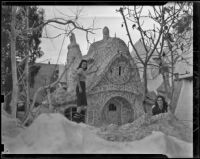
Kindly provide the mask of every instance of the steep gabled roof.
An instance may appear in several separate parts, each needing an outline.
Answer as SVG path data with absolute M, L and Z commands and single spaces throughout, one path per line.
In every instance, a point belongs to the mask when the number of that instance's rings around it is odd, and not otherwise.
M 141 39 L 139 39 L 134 45 L 134 46 L 138 52 L 138 54 L 142 57 L 140 58 L 144 58 L 146 55 L 146 51 Z M 131 51 L 131 56 L 133 57 L 137 57 L 135 50 L 133 49 L 132 53 Z M 151 48 L 147 46 L 147 50 L 150 51 L 148 50 L 153 50 Z M 155 49 L 154 54 L 158 55 L 157 54 L 157 51 Z
M 134 46 L 136 49 L 140 57 L 144 60 L 146 56 L 147 53 L 146 52 L 145 48 L 141 39 L 139 39 L 134 45 Z M 140 77 L 143 77 L 143 66 L 139 60 L 134 49 L 133 49 L 131 53 L 130 53 L 131 55 L 135 60 L 138 68 L 140 68 Z M 152 72 L 151 70 L 156 67 L 152 65 L 148 65 L 147 74 L 148 79 L 152 79 L 153 77 Z M 158 57 L 158 54 L 156 50 L 155 50 L 152 56 L 149 61 L 149 63 L 157 65 L 155 61 L 154 62 L 153 58 Z M 147 46 L 147 50 L 149 51 L 153 49 Z
M 87 54 L 83 58 L 87 60 L 92 59 L 93 59 L 93 62 L 88 64 L 88 70 L 89 72 L 96 69 L 98 70 L 94 73 L 90 74 L 87 78 L 87 82 L 86 84 L 89 89 L 91 89 L 92 85 L 93 87 L 97 81 L 100 80 L 109 64 L 111 63 L 112 59 L 118 55 L 122 54 L 123 55 L 128 56 L 129 53 L 130 55 L 128 48 L 124 42 L 124 41 L 118 38 L 109 38 L 107 41 L 103 41 L 103 40 L 96 42 L 91 45 Z

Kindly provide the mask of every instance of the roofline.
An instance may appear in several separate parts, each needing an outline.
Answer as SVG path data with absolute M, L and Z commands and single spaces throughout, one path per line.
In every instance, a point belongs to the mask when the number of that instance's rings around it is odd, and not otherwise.
M 143 46 L 142 38 L 141 38 L 135 42 L 134 45 L 135 47 L 137 43 L 138 44 L 141 43 L 141 44 L 145 50 L 144 44 Z M 153 50 L 153 48 L 151 48 L 148 46 L 147 45 L 147 49 Z M 134 50 L 134 48 L 131 52 L 131 53 L 136 51 Z M 154 52 L 157 52 L 155 49 Z
M 185 79 L 188 80 L 193 80 L 193 75 L 189 74 L 191 75 L 180 77 L 177 79 L 174 80 L 176 81 Z
M 98 79 L 93 83 L 95 84 L 93 84 L 89 87 L 89 91 L 93 90 L 91 89 L 93 88 L 100 82 L 103 76 L 104 74 L 105 76 L 105 74 L 108 70 L 110 66 L 111 66 L 113 61 L 114 61 L 118 58 L 122 56 L 125 56 L 123 57 L 128 58 L 128 55 L 126 54 L 121 54 L 117 53 L 119 54 L 115 54 L 109 62 L 102 73 L 100 74 Z
M 36 63 L 34 64 L 43 65 L 62 65 L 60 64 L 54 64 L 42 63 Z

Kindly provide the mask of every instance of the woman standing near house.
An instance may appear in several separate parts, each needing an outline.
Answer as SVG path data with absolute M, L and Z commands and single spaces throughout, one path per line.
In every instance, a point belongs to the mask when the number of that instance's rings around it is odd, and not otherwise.
M 87 60 L 82 60 L 79 65 L 77 69 L 77 82 L 76 89 L 77 105 L 77 113 L 74 114 L 75 121 L 76 119 L 81 120 L 80 117 L 81 119 L 83 115 L 81 113 L 82 110 L 86 109 L 87 104 L 86 89 L 86 76 L 87 64 Z
M 164 97 L 160 95 L 158 96 L 157 97 L 155 103 L 156 104 L 152 106 L 152 115 L 156 115 L 162 113 L 166 113 L 168 110 L 168 106 L 167 102 L 166 102 Z

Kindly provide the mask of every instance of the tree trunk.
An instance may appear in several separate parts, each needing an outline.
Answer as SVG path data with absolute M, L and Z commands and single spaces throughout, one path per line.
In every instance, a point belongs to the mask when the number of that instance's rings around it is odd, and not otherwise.
M 147 94 L 148 90 L 147 85 L 147 65 L 144 65 L 143 75 L 144 85 L 144 99 L 146 99 Z M 147 110 L 144 104 L 143 103 L 144 112 L 147 113 Z
M 40 87 L 41 88 L 38 88 L 34 94 L 33 99 L 33 101 L 30 107 L 30 109 L 26 116 L 24 118 L 22 122 L 24 126 L 25 125 L 29 118 L 30 118 L 32 110 L 33 110 L 35 103 L 35 102 L 40 91 L 42 91 L 42 90 L 54 87 L 57 83 L 61 80 L 68 68 L 66 68 L 61 75 L 56 81 L 49 85 Z
M 170 50 L 171 52 L 171 60 L 172 64 L 171 62 L 172 68 L 171 72 L 172 70 L 172 81 L 171 79 L 172 85 L 172 89 L 170 98 L 171 102 L 170 103 L 171 107 L 172 107 L 174 108 L 170 111 L 173 113 L 174 113 L 175 108 L 174 110 L 175 105 L 171 105 L 173 99 L 174 91 L 174 58 L 172 50 Z
M 16 56 L 16 33 L 15 29 L 16 19 L 16 8 L 17 10 L 16 6 L 12 6 L 12 12 L 11 29 L 11 61 L 12 67 L 11 65 L 12 69 L 12 81 L 13 85 L 12 94 L 12 99 L 10 104 L 11 108 L 11 113 L 12 117 L 16 118 L 17 106 L 18 92 L 18 88 L 17 73 Z
M 165 99 L 170 99 L 171 101 L 171 96 L 169 90 L 168 77 L 166 76 L 166 72 L 164 72 L 162 73 L 164 85 L 165 91 Z M 169 105 L 169 109 L 171 113 L 172 111 L 172 106 L 170 105 L 171 103 L 170 101 Z
M 29 110 L 30 100 L 29 90 L 30 92 L 29 77 L 29 44 L 28 33 L 27 31 L 26 37 L 27 38 L 26 45 L 26 57 L 27 55 L 26 59 L 25 70 L 25 76 L 26 82 L 25 86 L 26 84 L 25 90 L 26 88 L 26 105 L 25 112 L 26 114 Z M 26 10 L 26 28 L 27 30 L 29 29 L 28 14 L 29 10 L 27 5 Z
M 53 110 L 52 102 L 51 101 L 51 97 L 50 88 L 47 88 L 47 95 L 49 107 L 50 112 L 54 111 Z
M 172 71 L 171 69 L 172 73 L 172 82 L 171 80 L 172 84 L 172 88 L 171 95 L 169 97 L 170 101 L 169 105 L 171 113 L 172 111 L 173 113 L 173 105 L 171 105 L 173 96 L 174 88 L 174 80 L 173 76 L 174 72 L 174 58 L 172 48 L 172 46 L 169 40 L 167 40 L 168 47 L 170 51 L 171 55 L 171 65 Z

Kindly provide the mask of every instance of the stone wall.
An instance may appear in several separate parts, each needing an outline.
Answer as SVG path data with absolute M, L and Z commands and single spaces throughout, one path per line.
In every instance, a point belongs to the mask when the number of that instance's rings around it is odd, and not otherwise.
M 98 126 L 102 125 L 101 113 L 102 113 L 103 108 L 107 102 L 108 101 L 112 98 L 115 97 L 121 97 L 127 100 L 130 104 L 134 112 L 133 120 L 137 119 L 137 118 L 143 114 L 143 111 L 141 103 L 140 105 L 141 101 L 133 93 L 129 93 L 120 91 L 105 91 L 107 92 L 103 92 L 94 94 L 88 96 L 88 105 L 87 118 L 88 124 Z
M 144 115 L 140 117 L 136 120 L 131 123 L 128 123 L 124 125 L 118 126 L 114 124 L 111 124 L 103 127 L 99 129 L 97 133 L 99 136 L 107 140 L 112 141 L 117 141 L 121 142 L 126 141 L 124 142 L 131 141 L 139 140 L 149 135 L 154 131 L 159 131 L 164 133 L 164 134 L 172 136 L 184 141 L 192 143 L 193 142 L 192 129 L 188 127 L 183 123 L 179 120 L 174 117 L 174 115 L 168 112 L 168 113 L 159 114 L 154 116 L 150 116 Z

